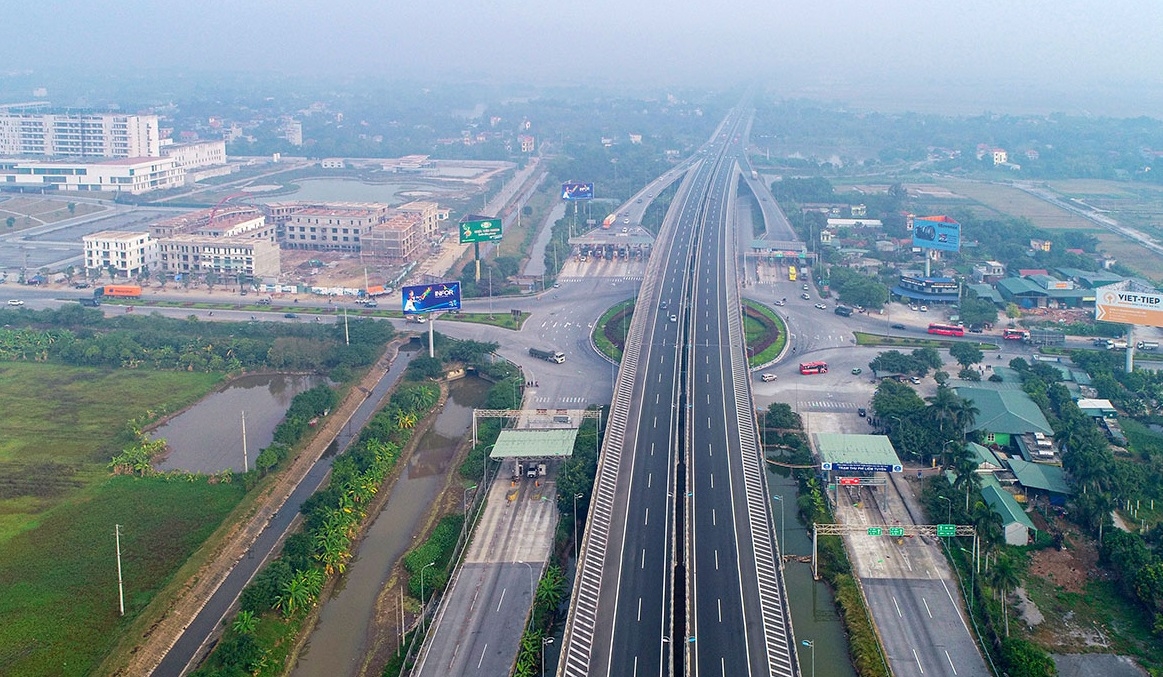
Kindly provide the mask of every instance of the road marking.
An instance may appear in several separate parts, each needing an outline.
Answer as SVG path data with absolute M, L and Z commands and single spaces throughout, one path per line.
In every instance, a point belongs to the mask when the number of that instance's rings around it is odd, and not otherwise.
M 714 550 L 715 569 L 718 570 L 719 568 L 719 562 L 717 549 Z
M 954 664 L 947 650 L 946 649 L 945 653 L 954 675 L 958 674 Z
M 721 624 L 722 621 L 722 617 L 721 598 L 718 598 L 717 601 L 718 619 Z
M 713 490 L 714 486 L 714 478 L 713 473 L 709 473 L 710 482 L 710 486 Z
M 652 484 L 652 473 L 648 473 L 648 488 L 651 488 Z
M 646 508 L 645 513 L 644 521 L 644 525 L 648 525 L 649 515 L 649 508 Z
M 504 598 L 507 592 L 507 588 L 503 588 L 502 593 L 497 606 L 496 612 L 499 612 L 503 603 Z
M 644 569 L 645 563 L 645 550 L 643 547 L 641 554 L 641 560 L 640 569 Z
M 712 517 L 713 525 L 717 527 L 717 514 L 715 509 L 712 509 Z
M 652 442 L 650 450 L 650 455 L 652 456 L 654 455 L 655 447 L 655 443 Z
M 637 621 L 641 621 L 642 599 L 643 598 L 639 597 L 638 604 L 637 617 Z
M 653 421 L 653 427 L 656 428 L 658 427 L 658 421 L 657 416 L 654 416 Z
M 487 642 L 484 646 L 476 667 L 479 670 L 483 662 L 484 656 L 487 650 Z
M 922 601 L 930 618 L 932 619 L 933 618 L 933 614 L 931 613 L 931 609 L 928 607 L 926 599 L 922 596 Z
M 898 617 L 903 617 L 903 615 L 900 608 L 896 598 L 893 595 L 892 598 L 894 605 L 898 614 Z
M 713 456 L 713 445 L 709 444 L 708 445 L 708 454 L 709 456 Z
M 657 393 L 656 396 L 656 404 L 659 404 L 660 400 L 660 393 Z
M 917 653 L 915 649 L 912 649 L 918 668 L 921 674 L 924 674 L 924 670 L 919 659 L 919 655 Z

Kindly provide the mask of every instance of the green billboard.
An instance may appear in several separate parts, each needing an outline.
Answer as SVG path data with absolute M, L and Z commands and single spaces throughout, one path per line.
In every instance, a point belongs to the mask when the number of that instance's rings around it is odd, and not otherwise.
M 463 244 L 492 241 L 496 241 L 502 239 L 502 221 L 499 217 L 493 218 L 485 218 L 484 217 L 462 220 L 459 225 L 459 243 Z

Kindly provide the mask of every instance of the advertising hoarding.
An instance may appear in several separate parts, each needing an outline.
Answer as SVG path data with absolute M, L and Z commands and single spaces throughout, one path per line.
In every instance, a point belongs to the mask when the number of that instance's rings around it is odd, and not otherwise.
M 960 250 L 960 224 L 947 216 L 914 217 L 912 246 L 928 249 L 956 252 Z
M 459 281 L 452 281 L 433 284 L 409 286 L 401 288 L 403 312 L 406 315 L 416 315 L 438 311 L 457 310 L 461 309 L 461 290 Z
M 471 216 L 466 218 L 459 223 L 459 243 L 464 244 L 502 240 L 502 220 L 498 217 L 483 217 Z
M 1095 316 L 1097 320 L 1116 323 L 1158 327 L 1163 327 L 1163 294 L 1146 291 L 1135 291 L 1123 289 L 1123 284 L 1097 288 L 1095 298 Z
M 903 471 L 903 466 L 896 464 L 884 464 L 849 462 L 826 462 L 822 464 L 822 469 L 826 471 L 857 472 L 894 472 L 898 473 Z
M 562 199 L 572 201 L 594 199 L 594 185 L 592 182 L 588 183 L 576 182 L 567 182 L 562 184 Z

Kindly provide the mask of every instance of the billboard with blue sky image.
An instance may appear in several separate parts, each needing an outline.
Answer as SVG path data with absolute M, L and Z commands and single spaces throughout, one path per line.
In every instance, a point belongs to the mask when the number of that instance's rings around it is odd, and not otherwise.
M 459 281 L 453 281 L 424 285 L 407 286 L 402 288 L 402 294 L 403 314 L 408 315 L 415 315 L 439 311 L 456 310 L 461 309 L 461 290 Z
M 567 182 L 562 184 L 562 200 L 586 200 L 594 198 L 594 183 Z
M 955 252 L 960 250 L 960 224 L 948 216 L 926 216 L 924 217 L 916 217 L 913 222 L 913 246 L 928 249 Z

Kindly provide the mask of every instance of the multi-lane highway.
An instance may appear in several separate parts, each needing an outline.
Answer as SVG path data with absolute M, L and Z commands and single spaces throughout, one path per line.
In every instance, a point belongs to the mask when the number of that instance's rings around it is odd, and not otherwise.
M 797 668 L 785 605 L 752 416 L 730 226 L 742 114 L 735 112 L 723 123 L 680 188 L 647 269 L 618 378 L 559 669 L 565 675 L 795 675 Z

